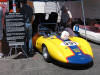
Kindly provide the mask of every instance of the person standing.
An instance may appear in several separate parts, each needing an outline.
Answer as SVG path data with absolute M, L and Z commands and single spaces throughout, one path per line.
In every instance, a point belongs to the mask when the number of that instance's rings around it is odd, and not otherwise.
M 32 40 L 32 22 L 33 10 L 28 4 L 27 6 L 27 1 L 23 1 L 25 0 L 21 1 L 22 6 L 20 10 L 20 12 L 24 15 L 25 21 L 26 35 L 26 40 L 27 38 L 26 42 L 27 40 L 27 45 L 29 49 L 27 52 L 28 54 L 32 54 L 31 53 L 33 49 Z M 25 49 L 25 48 L 24 47 L 24 49 Z
M 72 15 L 70 11 L 67 7 L 63 6 L 62 5 L 61 11 L 62 9 L 61 18 L 61 22 L 62 30 L 68 31 L 71 37 L 72 36 L 76 36 L 74 32 L 73 32 L 71 28 L 72 20 Z
M 61 24 L 65 27 L 69 25 L 71 26 L 72 20 L 72 15 L 70 11 L 67 7 L 63 6 L 62 5 L 61 11 L 62 9 L 61 16 Z
M 1 5 L 0 6 L 0 58 L 4 57 L 3 56 L 2 49 L 2 44 L 3 32 L 3 28 L 2 21 L 3 13 L 3 9 Z

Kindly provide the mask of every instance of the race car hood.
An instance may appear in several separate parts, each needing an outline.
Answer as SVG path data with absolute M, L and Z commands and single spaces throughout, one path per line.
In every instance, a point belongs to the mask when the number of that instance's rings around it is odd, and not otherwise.
M 60 36 L 55 36 L 50 38 L 51 40 L 49 41 L 53 43 L 51 44 L 53 44 L 57 47 L 55 48 L 58 49 L 63 55 L 65 59 L 66 57 L 66 61 L 69 63 L 73 63 L 82 64 L 88 63 L 92 61 L 92 57 L 91 56 L 84 53 L 81 49 L 80 47 L 79 49 L 78 43 L 70 40 L 68 39 L 69 40 L 64 40 L 60 39 Z

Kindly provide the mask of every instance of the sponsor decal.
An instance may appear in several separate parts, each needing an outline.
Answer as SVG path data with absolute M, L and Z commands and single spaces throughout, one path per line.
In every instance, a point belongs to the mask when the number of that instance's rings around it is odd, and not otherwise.
M 80 49 L 79 48 L 75 48 L 74 50 L 73 48 L 73 51 L 78 52 L 80 52 Z
M 69 49 L 67 47 L 64 49 Z

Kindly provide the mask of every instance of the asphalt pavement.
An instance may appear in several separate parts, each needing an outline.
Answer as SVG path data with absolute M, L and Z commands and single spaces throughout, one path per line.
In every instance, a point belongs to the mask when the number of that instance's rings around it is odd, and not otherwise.
M 6 58 L 6 57 L 2 59 L 0 59 L 0 75 L 100 75 L 100 45 L 94 43 L 90 43 L 92 47 L 94 55 L 94 65 L 88 68 L 84 69 L 77 69 L 79 70 L 75 69 L 70 69 L 66 67 L 66 68 L 62 66 L 57 65 L 53 63 L 49 63 L 45 62 L 41 54 L 37 52 L 33 57 L 19 59 L 15 59 L 8 57 L 10 58 Z

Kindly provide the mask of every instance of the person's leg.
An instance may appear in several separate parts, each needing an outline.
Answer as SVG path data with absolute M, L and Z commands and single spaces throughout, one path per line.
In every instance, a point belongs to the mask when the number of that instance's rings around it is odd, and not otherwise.
M 31 52 L 33 52 L 33 48 L 32 39 L 32 24 L 28 22 L 24 25 L 26 25 L 26 29 L 27 33 L 26 31 L 27 35 L 26 33 L 27 43 L 27 47 L 28 51 L 27 49 L 28 54 L 34 54 Z
M 32 53 L 33 51 L 32 37 L 32 25 L 30 23 L 28 30 L 28 39 L 29 45 L 28 43 L 29 47 L 29 52 L 30 54 L 34 54 Z
M 25 24 L 25 32 L 26 36 L 25 37 L 25 41 L 23 42 L 25 42 L 23 46 L 22 47 L 23 49 L 26 53 L 27 55 L 29 51 L 28 42 L 28 26 L 26 22 Z

